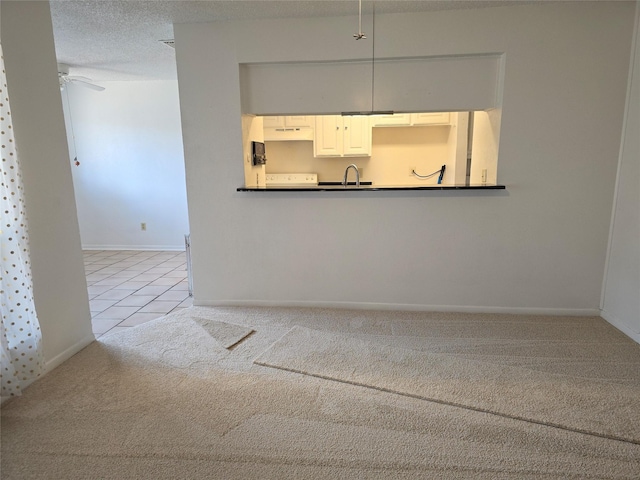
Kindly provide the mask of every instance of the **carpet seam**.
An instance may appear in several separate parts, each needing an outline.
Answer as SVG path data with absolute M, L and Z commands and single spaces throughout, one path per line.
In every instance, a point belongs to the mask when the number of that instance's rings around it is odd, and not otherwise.
M 271 365 L 254 359 L 255 364 L 269 368 L 273 368 L 294 373 L 355 386 L 366 388 L 383 392 L 420 400 L 488 414 L 510 419 L 543 426 L 550 427 L 572 432 L 636 445 L 640 445 L 640 440 L 629 439 L 627 438 L 593 432 L 586 430 L 561 425 L 548 422 L 544 422 L 508 414 L 448 401 L 444 400 L 440 400 L 415 394 L 400 392 L 382 387 L 373 386 L 357 382 L 338 379 L 331 377 L 318 374 L 314 374 L 291 368 Z
M 214 455 L 216 461 L 238 462 L 248 464 L 259 464 L 266 465 L 273 464 L 289 466 L 332 467 L 359 469 L 382 472 L 403 470 L 409 472 L 421 471 L 426 472 L 430 471 L 447 472 L 454 470 L 459 472 L 492 473 L 530 474 L 558 477 L 555 472 L 542 472 L 538 470 L 494 468 L 478 468 L 457 466 L 453 468 L 449 465 L 427 465 L 423 466 L 413 465 L 400 465 L 392 462 L 386 466 L 379 463 L 375 466 L 370 462 L 362 460 L 349 461 L 321 460 L 280 459 L 262 456 L 253 456 Z M 109 459 L 114 458 L 143 459 L 157 459 L 199 461 L 212 461 L 211 456 L 199 455 L 181 455 L 157 453 L 131 454 L 111 454 L 43 452 L 28 452 L 32 454 L 48 457 L 57 457 L 61 456 L 87 458 L 98 458 Z M 563 474 L 562 479 L 569 478 L 583 479 L 588 478 L 608 480 L 610 477 L 597 476 L 573 475 L 567 476 Z
M 231 351 L 233 350 L 250 337 L 256 333 L 256 330 L 252 330 L 249 332 L 233 344 L 225 348 L 228 350 Z

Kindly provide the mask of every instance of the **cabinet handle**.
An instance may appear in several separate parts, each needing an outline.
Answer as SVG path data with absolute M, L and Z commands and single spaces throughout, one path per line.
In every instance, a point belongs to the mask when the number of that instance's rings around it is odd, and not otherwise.
M 348 126 L 345 126 L 344 129 L 347 130 L 348 128 Z
M 337 125 L 336 130 L 339 130 L 339 126 L 338 127 Z

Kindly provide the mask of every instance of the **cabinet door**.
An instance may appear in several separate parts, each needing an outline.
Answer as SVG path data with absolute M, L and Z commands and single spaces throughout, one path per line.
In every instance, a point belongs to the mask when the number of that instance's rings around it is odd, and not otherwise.
M 313 127 L 313 116 L 285 116 L 285 123 L 286 127 L 309 127 L 309 128 Z
M 314 141 L 314 154 L 316 157 L 327 156 L 342 156 L 343 144 L 342 117 L 330 115 L 315 116 Z
M 371 127 L 392 126 L 407 126 L 411 125 L 411 114 L 392 114 L 390 115 L 373 115 L 371 118 Z
M 285 124 L 285 116 L 263 116 L 263 128 L 284 128 Z
M 342 116 L 344 137 L 343 152 L 344 156 L 371 156 L 371 130 L 369 118 L 365 116 L 361 117 L 355 116 Z
M 419 113 L 411 114 L 412 125 L 446 125 L 450 124 L 450 116 L 449 112 L 436 112 L 434 113 Z

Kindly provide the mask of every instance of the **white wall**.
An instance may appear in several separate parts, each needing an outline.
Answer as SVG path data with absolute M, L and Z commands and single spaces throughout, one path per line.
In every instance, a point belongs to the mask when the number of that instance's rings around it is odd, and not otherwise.
M 72 120 L 75 134 L 75 154 L 71 135 L 69 139 L 71 158 L 77 155 L 80 165 L 72 168 L 83 248 L 101 249 L 184 249 L 184 234 L 188 233 L 188 221 L 182 141 L 177 81 L 128 81 L 102 83 L 106 90 L 99 92 L 71 84 L 68 88 L 69 102 L 65 104 L 67 124 Z M 141 229 L 142 222 L 146 223 L 146 232 Z
M 474 125 L 472 143 L 472 157 L 470 179 L 470 184 L 481 184 L 483 170 L 487 170 L 486 179 L 486 183 L 495 185 L 497 176 L 499 152 L 498 152 L 500 136 L 501 117 L 501 113 L 500 109 L 493 109 L 486 112 L 475 112 L 473 122 Z
M 261 115 L 278 115 L 283 112 L 309 114 L 339 114 L 345 111 L 394 111 L 401 112 L 486 110 L 497 107 L 500 100 L 496 85 L 500 83 L 503 60 L 502 55 L 464 55 L 437 57 L 394 58 L 390 59 L 376 57 L 375 66 L 371 65 L 371 42 L 364 42 L 365 60 L 362 60 L 363 48 L 355 48 L 352 44 L 342 50 L 358 56 L 350 61 L 328 62 L 305 59 L 300 62 L 244 64 L 240 69 L 243 113 Z M 375 68 L 375 90 L 371 95 L 371 73 Z M 324 35 L 321 45 L 327 45 L 327 40 Z
M 260 142 L 264 142 L 263 118 L 251 115 L 242 115 L 242 130 L 243 152 L 244 158 L 240 157 L 243 163 L 244 177 L 244 185 L 265 186 L 265 164 L 253 165 L 252 158 L 252 141 Z
M 35 306 L 42 332 L 45 360 L 51 369 L 94 340 L 92 330 L 77 217 L 65 134 L 63 114 L 58 80 L 50 14 L 48 2 L 2 2 L 0 27 L 16 142 L 22 169 L 26 208 L 29 225 L 29 237 Z
M 547 2 L 541 4 L 417 14 L 381 15 L 376 18 L 376 53 L 385 58 L 469 54 L 504 53 L 504 82 L 498 182 L 508 185 L 505 192 L 394 192 L 244 193 L 234 190 L 243 184 L 239 63 L 366 59 L 351 37 L 357 17 L 174 25 L 191 224 L 195 303 L 342 305 L 364 307 L 598 314 L 625 100 L 634 4 L 626 2 Z
M 636 12 L 635 51 L 631 61 L 631 71 L 624 131 L 620 153 L 618 176 L 609 248 L 609 254 L 603 292 L 602 316 L 640 343 L 640 164 L 640 2 L 638 2 Z

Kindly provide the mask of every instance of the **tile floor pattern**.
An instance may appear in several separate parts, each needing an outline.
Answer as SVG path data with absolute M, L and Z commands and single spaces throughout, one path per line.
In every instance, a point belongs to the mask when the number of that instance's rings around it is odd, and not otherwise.
M 192 299 L 189 295 L 188 288 L 185 252 L 151 251 L 84 251 L 84 260 L 93 329 L 96 338 L 106 334 L 135 326 L 162 316 L 175 310 L 192 306 Z

